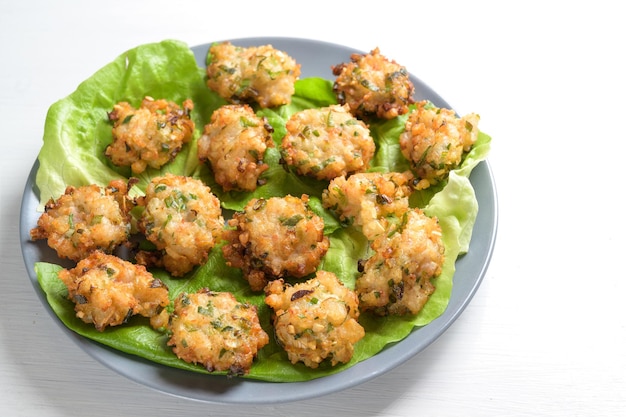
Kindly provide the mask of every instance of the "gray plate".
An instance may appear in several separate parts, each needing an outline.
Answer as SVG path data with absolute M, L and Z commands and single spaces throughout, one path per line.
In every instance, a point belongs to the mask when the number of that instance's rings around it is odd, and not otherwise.
M 29 230 L 35 226 L 40 215 L 37 211 L 38 197 L 35 187 L 35 176 L 38 164 L 34 164 L 25 187 L 21 208 L 20 231 L 22 252 L 29 277 L 42 302 L 68 336 L 90 355 L 101 363 L 129 379 L 164 393 L 210 403 L 239 404 L 265 404 L 295 401 L 322 396 L 355 386 L 393 369 L 422 351 L 448 329 L 464 310 L 477 290 L 486 272 L 494 248 L 497 228 L 497 201 L 495 185 L 488 161 L 483 161 L 474 168 L 470 178 L 480 207 L 468 253 L 457 260 L 453 288 L 448 307 L 442 315 L 426 326 L 416 329 L 402 341 L 386 348 L 375 356 L 337 374 L 310 381 L 290 383 L 275 383 L 194 373 L 164 366 L 112 349 L 78 335 L 67 328 L 57 317 L 48 304 L 44 294 L 39 285 L 33 266 L 38 261 L 59 263 L 58 256 L 43 242 L 32 242 L 29 238 Z M 285 51 L 301 64 L 302 77 L 317 76 L 334 80 L 330 66 L 349 61 L 350 54 L 365 52 L 335 44 L 310 40 L 290 38 L 261 37 L 230 40 L 240 46 L 271 44 L 276 48 Z M 452 107 L 416 77 L 410 76 L 416 88 L 415 99 L 430 99 L 438 107 Z M 203 67 L 210 44 L 193 47 L 198 64 Z

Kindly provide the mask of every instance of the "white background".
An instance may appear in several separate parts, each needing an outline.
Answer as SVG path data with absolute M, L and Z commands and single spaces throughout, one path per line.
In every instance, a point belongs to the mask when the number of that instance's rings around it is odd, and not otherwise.
M 9 416 L 227 416 L 231 415 L 314 416 L 618 416 L 626 407 L 626 275 L 622 264 L 625 252 L 624 189 L 626 64 L 626 26 L 619 2 L 545 1 L 499 2 L 426 1 L 348 2 L 318 0 L 308 3 L 291 1 L 53 1 L 0 1 L 0 184 L 0 416 Z M 335 42 L 366 51 L 375 47 L 402 64 L 447 100 L 460 113 L 479 112 L 481 129 L 493 137 L 489 159 L 498 189 L 499 224 L 496 248 L 486 277 L 468 308 L 440 339 L 402 366 L 361 385 L 321 398 L 268 406 L 233 406 L 206 404 L 162 394 L 125 379 L 91 358 L 64 334 L 42 306 L 28 278 L 18 242 L 19 205 L 27 175 L 39 151 L 47 108 L 121 53 L 140 44 L 174 38 L 195 45 L 214 40 L 251 36 L 289 36 Z

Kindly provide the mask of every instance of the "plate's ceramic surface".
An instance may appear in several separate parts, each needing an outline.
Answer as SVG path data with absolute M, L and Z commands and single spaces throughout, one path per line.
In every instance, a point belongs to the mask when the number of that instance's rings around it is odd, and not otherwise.
M 483 160 L 472 172 L 470 179 L 475 190 L 479 208 L 469 252 L 457 260 L 453 288 L 448 307 L 442 315 L 426 326 L 416 329 L 404 340 L 385 349 L 375 356 L 337 374 L 306 382 L 288 383 L 274 383 L 193 373 L 163 366 L 106 347 L 76 334 L 57 321 L 71 339 L 93 357 L 110 368 L 134 381 L 162 392 L 181 397 L 213 403 L 252 404 L 266 404 L 293 401 L 321 396 L 355 386 L 390 370 L 406 361 L 424 349 L 441 335 L 463 311 L 477 290 L 486 272 L 494 247 L 497 228 L 497 203 L 495 185 L 488 163 Z M 236 45 L 245 46 L 272 44 L 275 48 L 286 51 L 301 64 L 302 78 L 313 76 L 334 79 L 331 66 L 347 61 L 352 53 L 361 53 L 365 52 L 334 44 L 302 39 L 260 37 L 230 40 Z M 30 242 L 29 231 L 36 225 L 39 214 L 37 208 L 39 202 L 35 187 L 35 176 L 38 164 L 34 164 L 26 185 L 21 208 L 20 232 L 23 257 L 31 280 L 43 303 L 56 320 L 56 316 L 50 308 L 40 287 L 33 266 L 38 261 L 60 263 L 55 253 L 43 243 Z M 416 100 L 429 99 L 438 107 L 451 107 L 443 99 L 412 74 Z M 203 67 L 210 44 L 193 47 L 198 64 Z

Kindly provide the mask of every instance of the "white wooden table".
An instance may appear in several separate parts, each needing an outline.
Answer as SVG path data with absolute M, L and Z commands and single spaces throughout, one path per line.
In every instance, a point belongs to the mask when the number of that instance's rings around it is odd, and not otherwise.
M 2 182 L 0 197 L 0 416 L 206 416 L 264 415 L 423 416 L 618 416 L 626 407 L 626 276 L 622 263 L 625 251 L 624 173 L 626 96 L 623 13 L 611 2 L 439 2 L 403 1 L 376 4 L 318 0 L 305 7 L 294 2 L 110 1 L 100 3 L 60 0 L 53 2 L 0 0 L 0 164 Z M 489 159 L 497 184 L 500 216 L 496 249 L 484 281 L 467 309 L 443 336 L 405 364 L 364 384 L 320 398 L 266 406 L 209 405 L 161 393 L 122 377 L 88 355 L 66 336 L 46 311 L 28 279 L 18 240 L 20 201 L 28 173 L 39 151 L 47 108 L 125 50 L 144 43 L 173 38 L 195 45 L 215 40 L 252 36 L 287 36 L 331 41 L 367 51 L 377 46 L 410 70 L 462 113 L 480 112 L 482 129 L 494 138 Z

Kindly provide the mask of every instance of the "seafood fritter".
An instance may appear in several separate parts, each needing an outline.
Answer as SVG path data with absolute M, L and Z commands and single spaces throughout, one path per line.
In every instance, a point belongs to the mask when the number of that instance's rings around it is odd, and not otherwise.
M 244 276 L 253 291 L 261 291 L 270 280 L 286 276 L 301 278 L 315 271 L 329 247 L 329 239 L 324 234 L 324 220 L 309 208 L 307 194 L 300 197 L 288 195 L 284 197 L 274 197 L 266 199 L 252 199 L 244 208 L 242 212 L 235 213 L 229 223 L 232 229 L 226 231 L 224 237 L 228 243 L 222 248 L 227 264 L 232 267 L 241 268 Z
M 408 172 L 392 172 L 386 173 L 376 172 L 358 173 L 348 177 L 338 177 L 332 180 L 322 194 L 322 200 L 323 206 L 335 214 L 344 225 L 351 225 L 361 230 L 369 241 L 386 232 L 391 222 L 400 218 L 409 207 L 409 197 L 413 190 L 412 187 L 413 175 Z
M 240 376 L 248 373 L 259 350 L 269 342 L 269 337 L 260 325 L 256 306 L 240 302 L 229 292 L 213 292 L 207 289 L 203 289 L 195 293 L 182 293 L 175 299 L 173 312 L 170 316 L 168 327 L 171 334 L 168 344 L 177 356 L 188 363 L 201 364 L 210 372 L 219 371 L 226 371 L 229 376 Z
M 270 167 L 263 160 L 266 149 L 274 146 L 272 135 L 273 129 L 266 119 L 258 117 L 249 105 L 224 105 L 213 112 L 210 123 L 205 126 L 203 134 L 198 141 L 198 156 L 201 162 L 208 162 L 213 170 L 215 180 L 225 191 L 236 190 L 252 191 L 256 189 L 261 174 Z
M 470 151 L 478 136 L 479 131 L 478 126 L 479 116 L 472 113 L 459 118 L 453 110 L 435 107 L 431 102 L 425 100 L 417 103 L 416 108 L 409 115 L 406 122 L 404 131 L 400 136 L 399 141 L 402 154 L 409 160 L 414 171 L 419 180 L 416 189 L 425 189 L 445 179 L 451 170 L 456 168 L 461 162 L 464 153 Z
M 56 200 L 51 199 L 45 206 L 45 210 L 38 220 L 37 226 L 30 231 L 30 236 L 32 240 L 46 239 L 49 246 L 55 250 L 59 257 L 77 261 L 86 257 L 95 250 L 111 253 L 114 249 L 128 241 L 131 229 L 129 213 L 132 203 L 127 197 L 128 184 L 121 180 L 112 180 L 106 188 L 94 184 L 78 187 L 68 186 L 63 194 Z
M 142 251 L 137 256 L 138 262 L 147 265 L 162 266 L 174 276 L 182 276 L 197 266 L 205 262 L 209 252 L 221 238 L 224 224 L 219 200 L 203 182 L 197 179 L 168 173 L 164 176 L 153 178 L 146 190 L 146 195 L 137 201 L 144 208 L 138 223 L 139 229 L 145 234 L 146 238 L 156 246 L 157 252 Z
M 333 105 L 327 107 L 307 109 L 293 114 L 287 122 L 285 126 L 287 133 L 282 140 L 281 151 L 286 164 L 293 167 L 298 174 L 313 177 L 320 180 L 329 180 L 342 175 L 349 175 L 367 170 L 375 151 L 375 144 L 366 124 L 352 115 L 347 106 Z
M 300 75 L 300 65 L 293 58 L 283 51 L 277 50 L 271 45 L 267 45 L 248 47 L 235 46 L 228 41 L 210 46 L 207 67 L 207 86 L 227 101 L 234 104 L 247 103 L 257 103 L 263 108 L 273 107 L 290 103 L 295 90 L 295 83 Z
M 135 108 L 126 102 L 117 103 L 108 116 L 113 125 L 112 132 L 114 141 L 105 149 L 105 155 L 110 158 L 113 164 L 120 166 L 130 166 L 134 175 L 140 174 L 148 167 L 158 169 L 175 158 L 182 148 L 184 144 L 189 142 L 192 138 L 195 126 L 190 114 L 194 107 L 193 102 L 189 99 L 184 101 L 181 108 L 176 103 L 162 99 L 156 100 L 151 97 L 145 97 L 139 108 Z
M 430 280 L 440 275 L 445 258 L 445 250 L 442 240 L 442 234 L 437 219 L 428 217 L 417 208 L 407 211 L 399 228 L 390 232 L 390 236 L 383 235 L 371 243 L 374 254 L 361 265 L 363 272 L 357 279 L 355 289 L 359 298 L 360 311 L 370 311 L 379 315 L 395 314 L 393 315 L 418 314 L 436 288 Z
M 410 104 L 414 103 L 413 95 L 414 91 L 414 86 L 405 67 L 381 54 L 378 47 L 367 54 L 352 54 L 350 62 L 340 64 L 332 67 L 333 74 L 337 77 L 332 87 L 340 104 L 347 104 L 354 115 L 363 118 L 368 118 L 373 116 L 384 119 L 393 119 L 408 112 Z
M 292 285 L 285 285 L 282 279 L 271 281 L 266 288 L 266 304 L 274 310 L 274 328 L 277 339 L 288 355 L 289 360 L 293 363 L 301 362 L 311 368 L 316 368 L 325 360 L 329 360 L 332 366 L 350 361 L 353 355 L 354 345 L 365 336 L 364 328 L 358 323 L 359 312 L 357 296 L 354 292 L 342 284 L 333 273 L 319 270 L 315 277 L 305 282 Z
M 86 258 L 78 262 L 75 268 L 61 270 L 58 275 L 60 280 L 67 286 L 69 299 L 75 303 L 76 316 L 86 323 L 93 323 L 97 331 L 103 331 L 109 326 L 116 326 L 126 323 L 132 316 L 139 315 L 150 318 L 157 316 L 169 303 L 168 290 L 164 283 L 152 275 L 145 267 L 99 251 L 95 251 Z

